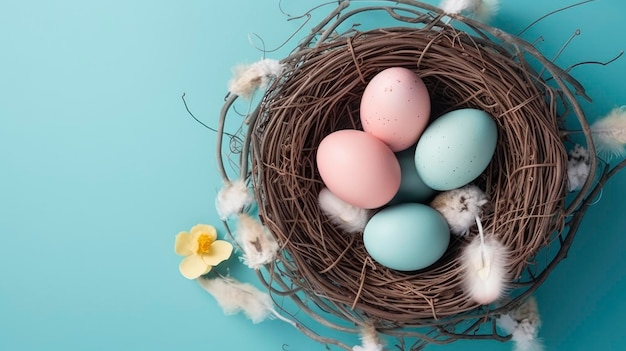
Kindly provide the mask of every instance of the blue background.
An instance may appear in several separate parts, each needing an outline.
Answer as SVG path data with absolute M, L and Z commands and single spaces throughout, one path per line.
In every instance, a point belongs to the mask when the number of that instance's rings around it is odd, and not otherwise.
M 274 320 L 255 325 L 240 315 L 225 317 L 212 298 L 177 272 L 180 258 L 173 253 L 174 236 L 200 222 L 219 225 L 213 197 L 221 186 L 214 158 L 215 135 L 192 121 L 185 111 L 180 96 L 185 92 L 192 111 L 214 126 L 234 64 L 254 62 L 262 56 L 247 39 L 256 32 L 269 48 L 279 46 L 301 23 L 286 20 L 276 1 L 48 1 L 2 0 L 0 10 L 0 350 L 294 350 L 324 350 L 324 346 L 310 340 L 285 323 Z M 626 268 L 623 205 L 626 174 L 620 174 L 607 185 L 599 202 L 590 209 L 569 256 L 537 293 L 544 324 L 541 333 L 548 350 L 626 350 L 622 321 L 626 311 Z M 543 36 L 538 48 L 552 58 L 577 27 L 583 31 L 556 61 L 563 67 L 585 60 L 609 60 L 625 47 L 623 16 L 626 6 L 621 0 L 600 0 L 550 17 L 527 33 L 528 40 Z M 626 102 L 626 58 L 607 66 L 584 66 L 573 71 L 595 102 L 582 104 L 591 120 Z M 569 5 L 575 1 L 504 0 L 494 24 L 513 33 L 547 12 Z M 427 350 L 510 350 L 513 345 L 489 341 L 429 346 Z M 289 0 L 282 5 L 294 14 L 313 5 Z M 267 57 L 281 59 L 290 46 Z M 252 274 L 239 271 L 239 275 L 254 283 Z M 355 336 L 343 339 L 350 345 L 359 343 Z

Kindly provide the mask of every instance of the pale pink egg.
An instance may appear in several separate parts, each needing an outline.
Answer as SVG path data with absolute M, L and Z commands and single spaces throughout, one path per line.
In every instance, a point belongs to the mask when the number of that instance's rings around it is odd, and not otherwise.
M 316 157 L 318 170 L 323 181 L 329 190 L 343 201 L 357 207 L 369 209 L 381 207 L 390 201 L 399 189 L 401 177 L 400 166 L 394 154 L 386 144 L 371 135 L 359 130 L 340 130 L 330 134 L 323 139 L 319 145 Z
M 384 70 L 377 74 L 368 84 L 362 96 L 360 107 L 360 117 L 364 131 L 376 137 L 384 142 L 395 152 L 406 149 L 416 143 L 428 123 L 430 115 L 430 97 L 426 87 L 422 80 L 410 70 L 402 67 L 393 67 Z

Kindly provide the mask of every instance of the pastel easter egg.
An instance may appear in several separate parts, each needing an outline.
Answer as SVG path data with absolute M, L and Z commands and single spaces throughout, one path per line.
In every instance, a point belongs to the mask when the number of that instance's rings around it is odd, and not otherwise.
M 420 138 L 415 151 L 415 163 L 418 174 L 426 185 L 433 189 L 443 191 L 455 189 L 467 184 L 474 180 L 486 169 L 494 154 L 497 142 L 497 125 L 491 116 L 485 112 L 480 110 L 467 108 L 449 112 L 434 120 L 426 129 Z
M 360 208 L 371 209 L 381 207 L 390 201 L 397 192 L 400 185 L 401 173 L 399 164 L 395 156 L 386 144 L 371 135 L 359 130 L 341 130 L 332 133 L 325 137 L 319 144 L 316 157 L 318 171 L 326 187 L 336 196 L 347 203 Z
M 447 249 L 450 239 L 450 231 L 447 223 L 441 214 L 427 205 L 414 203 L 406 203 L 385 208 L 375 214 L 368 222 L 364 230 L 363 237 L 364 244 L 368 253 L 374 260 L 382 265 L 395 270 L 404 271 L 413 271 L 422 269 L 432 265 L 440 259 Z
M 395 152 L 406 149 L 415 144 L 428 122 L 431 108 L 429 94 L 423 81 L 411 70 L 401 67 L 392 67 L 382 71 L 372 78 L 363 93 L 360 105 L 360 114 L 363 130 L 383 141 Z

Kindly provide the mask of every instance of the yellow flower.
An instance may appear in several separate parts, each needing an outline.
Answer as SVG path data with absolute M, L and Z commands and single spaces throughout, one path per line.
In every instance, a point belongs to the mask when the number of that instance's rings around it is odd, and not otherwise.
M 192 228 L 190 232 L 181 232 L 176 236 L 175 245 L 175 253 L 185 257 L 179 265 L 179 269 L 182 275 L 189 279 L 195 279 L 209 272 L 212 268 L 230 257 L 233 247 L 229 242 L 221 240 L 217 240 L 217 234 L 216 229 L 212 226 L 204 224 L 198 224 Z

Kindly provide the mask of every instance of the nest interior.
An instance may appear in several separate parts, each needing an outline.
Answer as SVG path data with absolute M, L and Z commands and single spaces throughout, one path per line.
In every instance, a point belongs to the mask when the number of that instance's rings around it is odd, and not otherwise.
M 315 159 L 317 146 L 324 136 L 339 129 L 360 128 L 359 107 L 361 95 L 370 79 L 385 68 L 399 66 L 411 69 L 423 79 L 431 95 L 432 119 L 450 110 L 465 107 L 486 110 L 497 123 L 499 135 L 495 155 L 485 172 L 475 181 L 491 200 L 491 210 L 483 216 L 484 232 L 496 235 L 511 252 L 508 268 L 512 280 L 518 282 L 539 249 L 547 244 L 562 222 L 562 211 L 566 190 L 567 155 L 559 133 L 555 93 L 524 62 L 523 55 L 505 49 L 484 38 L 477 38 L 445 26 L 438 29 L 380 29 L 338 38 L 283 60 L 289 70 L 266 92 L 259 117 L 253 128 L 251 153 L 255 194 L 258 201 L 260 218 L 282 246 L 280 274 L 311 296 L 324 299 L 362 315 L 398 326 L 421 325 L 426 320 L 435 320 L 480 308 L 463 292 L 459 256 L 462 239 L 453 240 L 445 255 L 434 265 L 418 272 L 398 272 L 379 265 L 368 256 L 360 235 L 348 235 L 333 226 L 318 207 L 317 196 L 323 185 L 316 168 Z

